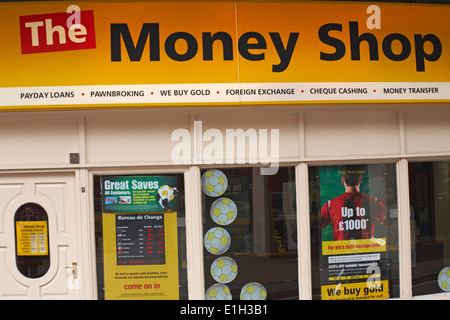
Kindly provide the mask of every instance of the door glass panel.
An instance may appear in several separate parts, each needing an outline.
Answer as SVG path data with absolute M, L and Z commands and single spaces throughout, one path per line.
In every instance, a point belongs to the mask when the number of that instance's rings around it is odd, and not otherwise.
M 295 181 L 295 169 L 291 167 L 281 167 L 276 175 L 261 175 L 260 168 L 235 168 L 202 170 L 202 195 L 204 250 L 205 296 L 206 300 L 253 300 L 298 299 L 298 274 Z
M 366 165 L 338 166 L 318 166 L 309 168 L 309 179 L 312 271 L 313 299 L 343 299 L 356 300 L 393 298 L 399 296 L 398 255 L 398 220 L 395 164 L 367 164 Z
M 108 300 L 142 299 L 155 300 L 166 300 L 187 299 L 187 272 L 184 193 L 184 180 L 182 174 L 168 175 L 99 176 L 94 176 L 94 195 L 96 252 L 97 256 L 97 276 L 98 298 Z
M 16 245 L 16 265 L 21 274 L 29 278 L 39 278 L 46 274 L 49 269 L 50 265 L 49 238 L 48 227 L 48 216 L 44 208 L 38 204 L 34 203 L 26 203 L 17 210 L 14 217 Z
M 450 292 L 450 161 L 436 161 L 434 162 L 414 162 L 409 164 L 410 201 L 411 205 L 411 237 L 412 275 L 413 295 L 423 295 L 428 294 Z

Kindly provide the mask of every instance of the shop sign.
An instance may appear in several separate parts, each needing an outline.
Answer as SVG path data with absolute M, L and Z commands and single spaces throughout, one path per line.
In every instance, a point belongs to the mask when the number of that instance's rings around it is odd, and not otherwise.
M 0 78 L 0 109 L 69 108 L 108 106 L 121 107 L 141 105 L 234 105 L 278 103 L 292 104 L 320 102 L 443 102 L 450 101 L 450 57 L 447 52 L 450 45 L 450 7 L 443 5 L 341 3 L 337 5 L 324 2 L 137 2 L 84 2 L 79 5 L 51 1 L 37 4 L 2 3 L 0 13 L 2 27 L 9 31 L 4 40 L 9 49 L 0 52 L 0 66 L 8 76 Z

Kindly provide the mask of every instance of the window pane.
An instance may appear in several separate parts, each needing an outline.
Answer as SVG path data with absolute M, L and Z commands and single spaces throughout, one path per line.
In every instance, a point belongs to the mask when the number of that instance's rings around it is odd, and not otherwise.
M 440 161 L 436 162 L 418 162 L 409 164 L 410 197 L 411 207 L 411 235 L 412 257 L 412 273 L 413 295 L 420 295 L 446 292 L 450 292 L 450 246 L 450 162 Z
M 354 300 L 391 298 L 399 296 L 398 257 L 396 173 L 394 164 L 371 164 L 367 165 L 309 167 L 310 213 L 313 299 L 350 299 Z
M 116 193 L 108 192 L 112 195 L 106 197 L 106 192 L 102 188 L 102 176 L 94 176 L 94 200 L 97 279 L 97 287 L 98 299 L 103 300 L 108 299 L 108 292 L 117 295 L 114 299 L 164 299 L 170 294 L 171 299 L 176 299 L 173 291 L 175 286 L 178 293 L 177 298 L 183 300 L 188 298 L 185 217 L 184 178 L 182 174 L 148 175 L 133 176 L 137 180 L 131 180 L 129 176 L 112 176 L 115 180 L 114 189 Z M 176 193 L 161 186 L 168 181 L 176 181 Z M 150 185 L 150 181 L 158 181 L 158 187 L 158 191 Z M 105 276 L 112 271 L 118 276 L 113 279 Z M 170 194 L 175 195 L 170 201 L 165 201 Z M 178 274 L 171 272 L 176 266 L 178 270 Z M 106 205 L 113 207 L 107 210 Z M 116 216 L 113 219 L 107 214 Z M 176 213 L 170 208 L 176 208 Z M 124 279 L 128 279 L 124 286 Z M 172 264 L 175 260 L 178 265 Z
M 242 298 L 281 299 L 298 299 L 298 276 L 296 215 L 294 167 L 280 168 L 276 175 L 260 175 L 260 168 L 243 168 L 202 170 L 202 197 L 203 217 L 205 281 L 206 299 L 241 299 L 241 290 L 245 290 Z
M 26 203 L 17 210 L 14 217 L 16 244 L 16 265 L 21 274 L 29 278 L 39 278 L 46 274 L 50 267 L 49 239 L 48 226 L 48 215 L 43 207 L 35 203 Z

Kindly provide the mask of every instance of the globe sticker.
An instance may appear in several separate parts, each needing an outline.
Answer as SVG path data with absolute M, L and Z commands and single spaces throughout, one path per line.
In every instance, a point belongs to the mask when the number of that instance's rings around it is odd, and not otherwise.
M 207 195 L 213 197 L 218 197 L 222 195 L 227 189 L 228 185 L 228 181 L 225 175 L 222 171 L 215 169 L 210 169 L 203 174 L 201 179 L 202 181 L 202 191 Z
M 207 251 L 215 255 L 219 255 L 225 253 L 229 248 L 231 244 L 231 237 L 229 233 L 224 229 L 220 227 L 215 227 L 208 230 L 204 237 L 204 245 Z
M 438 276 L 438 284 L 441 289 L 446 292 L 450 292 L 450 267 L 444 267 L 440 272 Z
M 237 207 L 235 203 L 231 199 L 225 198 L 219 198 L 213 203 L 210 209 L 210 216 L 214 222 L 220 225 L 228 225 L 232 223 L 236 219 L 237 213 Z
M 240 297 L 241 300 L 266 300 L 267 296 L 267 292 L 264 286 L 261 284 L 257 282 L 250 282 L 243 286 L 241 290 Z
M 232 296 L 229 287 L 226 285 L 221 283 L 217 283 L 212 285 L 206 290 L 205 296 L 206 300 L 231 300 Z
M 220 257 L 213 261 L 211 268 L 211 275 L 214 279 L 216 281 L 220 283 L 228 283 L 232 281 L 236 278 L 238 271 L 238 267 L 236 262 L 232 258 L 224 256 L 226 257 Z

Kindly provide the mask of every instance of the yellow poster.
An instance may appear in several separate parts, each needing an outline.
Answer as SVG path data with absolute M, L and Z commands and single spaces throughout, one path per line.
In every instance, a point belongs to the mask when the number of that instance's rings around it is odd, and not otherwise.
M 370 239 L 347 240 L 333 241 L 322 241 L 322 254 L 326 255 L 353 254 L 375 252 L 386 252 L 386 238 L 372 238 Z
M 178 263 L 177 228 L 177 214 L 174 210 L 170 212 L 103 213 L 104 262 L 105 300 L 122 300 L 126 299 L 135 300 L 143 299 L 156 300 L 174 300 L 179 299 Z
M 368 282 L 349 283 L 321 286 L 322 294 L 322 300 L 364 300 L 389 299 L 388 283 L 387 279 L 382 281 Z
M 47 255 L 49 254 L 48 247 L 48 232 L 47 221 L 16 221 L 17 253 L 18 256 L 36 256 Z

